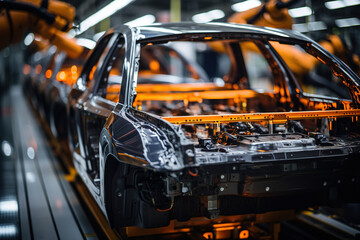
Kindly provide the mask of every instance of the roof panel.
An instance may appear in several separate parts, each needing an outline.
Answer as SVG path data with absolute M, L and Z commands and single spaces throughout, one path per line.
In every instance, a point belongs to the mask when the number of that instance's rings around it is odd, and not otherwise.
M 284 39 L 289 38 L 304 41 L 310 41 L 306 36 L 296 32 L 283 29 L 277 29 L 244 24 L 217 23 L 211 23 L 201 24 L 190 22 L 184 22 L 182 23 L 174 23 L 154 24 L 146 26 L 136 27 L 139 29 L 143 39 L 163 37 L 182 34 L 207 33 L 234 33 L 253 34 L 257 36 L 261 35 L 265 36 L 278 37 Z

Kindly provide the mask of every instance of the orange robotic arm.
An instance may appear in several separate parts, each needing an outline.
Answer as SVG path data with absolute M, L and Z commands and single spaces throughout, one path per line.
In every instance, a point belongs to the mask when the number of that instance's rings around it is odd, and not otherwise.
M 254 24 L 255 25 L 272 27 L 276 28 L 280 28 L 291 29 L 292 27 L 292 19 L 287 10 L 287 6 L 296 1 L 290 1 L 287 3 L 279 4 L 283 3 L 276 0 L 271 0 L 266 3 L 254 8 L 250 9 L 246 11 L 233 14 L 228 20 L 229 22 Z
M 292 19 L 288 12 L 287 8 L 292 4 L 296 2 L 296 0 L 285 1 L 271 0 L 260 6 L 232 15 L 228 20 L 229 22 L 240 23 L 247 23 L 261 26 L 265 26 L 279 28 L 292 29 Z M 292 71 L 296 74 L 302 75 L 307 73 L 317 65 L 318 61 L 307 54 L 290 45 L 281 45 L 276 43 L 272 45 L 284 59 Z M 347 56 L 343 56 L 346 50 L 340 38 L 334 34 L 327 37 L 329 41 L 322 41 L 318 43 L 331 53 L 336 55 L 345 61 Z M 357 65 L 356 59 L 359 59 L 354 57 L 353 62 Z
M 65 32 L 71 28 L 75 13 L 74 7 L 66 3 L 60 1 L 46 0 L 19 0 L 17 1 L 0 1 L 0 8 L 4 9 L 0 15 L 0 34 L 2 37 L 0 41 L 0 50 L 11 44 L 20 42 L 25 31 L 30 30 L 49 40 L 50 43 L 56 45 L 58 48 L 67 52 L 69 56 L 74 58 L 80 55 L 84 48 L 76 44 L 75 40 L 68 38 Z
M 229 22 L 240 23 L 250 23 L 255 25 L 272 27 L 276 28 L 280 28 L 291 29 L 293 21 L 287 10 L 284 6 L 279 6 L 279 1 L 275 0 L 271 0 L 259 6 L 240 13 L 236 13 L 228 19 Z M 302 52 L 292 46 L 284 45 L 280 45 L 274 42 L 273 46 L 279 53 L 284 59 L 289 66 L 292 71 L 297 74 L 303 74 L 309 71 L 314 67 L 316 63 L 316 59 L 309 58 L 308 54 Z

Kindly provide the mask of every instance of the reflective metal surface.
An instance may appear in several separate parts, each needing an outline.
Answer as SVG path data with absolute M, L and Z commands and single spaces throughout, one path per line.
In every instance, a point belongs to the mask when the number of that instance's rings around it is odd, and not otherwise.
M 19 211 L 16 181 L 15 168 L 15 163 L 16 155 L 13 143 L 11 128 L 9 128 L 13 114 L 13 110 L 11 107 L 9 95 L 3 96 L 0 95 L 0 106 L 1 111 L 0 118 L 0 124 L 1 128 L 0 133 L 0 239 L 17 239 L 20 237 L 19 220 Z
M 1 106 L 2 113 L 0 122 L 2 130 L 0 134 L 1 143 L 0 178 L 0 239 L 98 239 L 85 214 L 69 182 L 65 181 L 65 174 L 60 166 L 58 161 L 51 151 L 42 130 L 31 109 L 19 87 L 16 87 L 2 97 Z

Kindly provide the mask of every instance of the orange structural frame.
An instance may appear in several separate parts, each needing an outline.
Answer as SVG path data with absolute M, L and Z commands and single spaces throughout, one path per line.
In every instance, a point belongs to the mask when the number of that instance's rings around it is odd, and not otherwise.
M 135 100 L 136 104 L 143 101 L 166 101 L 183 100 L 187 100 L 191 102 L 195 102 L 200 101 L 203 99 L 223 99 L 244 98 L 242 99 L 251 98 L 256 96 L 260 94 L 252 90 L 225 90 L 221 91 L 212 91 L 194 92 L 166 93 L 138 93 Z
M 140 93 L 163 92 L 182 92 L 199 91 L 220 90 L 231 90 L 232 88 L 231 84 L 226 84 L 223 86 L 218 86 L 214 83 L 210 83 L 206 82 L 200 83 L 201 82 L 197 83 L 183 83 L 161 84 L 139 84 L 136 89 L 136 91 Z
M 136 88 L 136 92 L 139 93 L 163 93 L 180 92 L 203 91 L 207 91 L 228 90 L 232 90 L 232 88 L 231 84 L 226 84 L 223 86 L 218 86 L 214 83 L 209 83 L 205 82 L 205 83 L 184 83 L 162 84 L 139 84 Z M 107 88 L 107 93 L 119 93 L 121 85 L 119 84 L 112 84 L 114 85 L 109 85 Z
M 232 114 L 220 115 L 209 115 L 187 116 L 183 116 L 161 117 L 165 120 L 171 123 L 176 124 L 196 124 L 217 123 L 240 122 L 255 122 L 268 121 L 273 124 L 284 123 L 289 120 L 317 119 L 324 118 L 335 118 L 359 116 L 360 114 L 360 109 L 354 109 L 352 110 L 337 110 L 315 111 L 308 111 L 286 112 L 257 113 Z

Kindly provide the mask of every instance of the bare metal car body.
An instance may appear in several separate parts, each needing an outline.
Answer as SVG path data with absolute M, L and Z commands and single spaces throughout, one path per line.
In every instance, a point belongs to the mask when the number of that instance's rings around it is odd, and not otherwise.
M 299 209 L 311 206 L 337 204 L 348 201 L 357 201 L 359 197 L 359 187 L 358 162 L 360 149 L 359 128 L 359 78 L 343 63 L 312 40 L 296 32 L 247 25 L 182 23 L 178 24 L 159 24 L 137 28 L 123 27 L 110 31 L 101 39 L 86 63 L 77 83 L 70 92 L 68 104 L 71 142 L 76 168 L 111 224 L 118 228 L 126 226 L 157 227 L 168 225 L 170 220 L 186 221 L 194 217 L 206 216 L 211 219 L 221 216 L 248 214 L 288 209 Z M 166 88 L 147 90 L 138 74 L 142 57 L 141 49 L 172 41 L 209 41 L 222 40 L 232 49 L 234 58 L 227 87 L 214 87 L 215 95 L 206 89 L 189 91 L 173 88 L 167 83 Z M 270 41 L 299 45 L 326 64 L 343 80 L 348 89 L 351 100 L 305 94 L 284 62 L 271 45 Z M 274 78 L 275 92 L 270 94 L 257 92 L 250 89 L 234 87 L 244 78 L 237 69 L 242 65 L 235 58 L 242 55 L 235 42 L 241 40 L 254 42 L 268 61 Z M 182 100 L 186 109 L 188 102 L 197 102 L 211 110 L 202 110 L 202 114 L 163 116 L 151 110 L 151 106 L 144 112 L 144 102 L 167 102 Z M 116 103 L 105 98 L 108 85 L 112 84 L 108 75 L 120 49 L 124 49 L 120 92 Z M 243 110 L 223 113 L 214 110 L 219 102 L 238 104 L 234 99 L 239 99 Z M 89 77 L 95 65 L 96 70 L 93 77 Z M 302 126 L 302 122 L 312 130 L 307 130 Z M 326 122 L 326 131 L 320 128 Z

